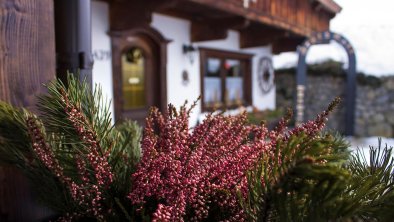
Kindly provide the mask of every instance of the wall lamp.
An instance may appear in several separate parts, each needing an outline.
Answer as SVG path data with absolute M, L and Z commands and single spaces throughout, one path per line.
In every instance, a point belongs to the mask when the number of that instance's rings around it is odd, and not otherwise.
M 192 65 L 193 63 L 194 62 L 197 50 L 197 48 L 191 45 L 184 44 L 182 48 L 183 54 L 188 57 L 189 60 Z

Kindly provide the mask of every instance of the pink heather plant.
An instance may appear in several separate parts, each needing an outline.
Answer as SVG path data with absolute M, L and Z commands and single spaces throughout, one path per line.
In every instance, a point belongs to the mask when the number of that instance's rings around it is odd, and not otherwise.
M 317 135 L 324 126 L 324 122 L 328 114 L 339 101 L 336 101 L 314 121 L 311 121 L 288 132 L 286 126 L 288 118 L 284 118 L 275 130 L 269 132 L 265 126 L 250 126 L 246 124 L 246 113 L 234 116 L 210 115 L 199 125 L 192 130 L 188 126 L 190 110 L 183 106 L 178 113 L 173 106 L 169 106 L 168 114 L 162 114 L 156 108 L 152 109 L 147 119 L 142 142 L 142 157 L 136 171 L 132 176 L 133 189 L 129 195 L 132 204 L 140 205 L 145 213 L 149 212 L 149 208 L 153 205 L 152 211 L 153 221 L 199 221 L 205 219 L 231 221 L 244 221 L 246 217 L 238 201 L 237 192 L 245 197 L 247 193 L 247 172 L 255 168 L 257 162 L 264 157 L 265 161 L 279 160 L 281 156 L 276 150 L 277 141 L 286 141 L 290 135 L 303 133 L 311 137 Z
M 288 131 L 286 125 L 290 116 L 285 117 L 274 131 L 269 131 L 264 124 L 259 126 L 247 124 L 246 113 L 234 116 L 215 115 L 211 114 L 199 125 L 192 129 L 188 126 L 190 113 L 195 104 L 189 109 L 184 104 L 178 112 L 171 104 L 166 113 L 162 114 L 156 108 L 152 108 L 148 117 L 141 142 L 142 155 L 140 158 L 139 131 L 136 125 L 130 123 L 112 127 L 109 111 L 99 104 L 101 92 L 91 94 L 87 85 L 80 85 L 78 81 L 70 77 L 67 88 L 59 81 L 48 86 L 49 95 L 41 98 L 39 107 L 42 114 L 38 117 L 25 110 L 20 110 L 0 101 L 0 162 L 14 164 L 23 170 L 35 186 L 42 201 L 58 213 L 57 221 L 74 221 L 88 219 L 103 221 L 245 221 L 261 207 L 244 208 L 243 201 L 248 202 L 250 188 L 254 188 L 249 177 L 256 168 L 264 163 L 284 164 L 293 160 L 297 150 L 303 150 L 296 144 L 294 151 L 285 152 L 278 148 L 295 137 L 301 136 L 304 142 L 316 137 L 324 126 L 327 116 L 338 102 L 337 100 L 325 111 L 315 119 Z M 280 175 L 273 169 L 274 164 L 265 164 L 264 174 L 267 178 L 258 178 L 262 185 L 268 187 L 271 181 L 275 182 Z

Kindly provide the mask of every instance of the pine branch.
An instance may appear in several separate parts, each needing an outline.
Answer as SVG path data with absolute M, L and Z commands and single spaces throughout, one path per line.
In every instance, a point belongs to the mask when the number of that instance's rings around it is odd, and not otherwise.
M 344 185 L 350 176 L 349 172 L 341 167 L 348 158 L 349 153 L 347 150 L 348 145 L 342 140 L 329 135 L 323 136 L 319 133 L 324 126 L 327 116 L 340 101 L 336 99 L 328 106 L 327 110 L 320 114 L 314 121 L 310 121 L 290 131 L 282 136 L 280 134 L 286 129 L 283 125 L 287 122 L 283 119 L 276 130 L 270 134 L 272 143 L 276 145 L 271 155 L 269 153 L 262 157 L 254 171 L 249 172 L 248 181 L 248 196 L 244 197 L 241 196 L 241 203 L 248 216 L 250 221 L 318 221 L 324 219 L 336 218 L 331 211 L 327 211 L 326 207 L 339 200 L 337 193 L 339 190 L 344 189 Z
M 61 220 L 72 220 L 90 217 L 100 220 L 113 220 L 122 221 L 129 216 L 124 213 L 126 208 L 129 212 L 136 211 L 127 198 L 131 183 L 130 176 L 134 171 L 140 156 L 140 143 L 141 130 L 135 123 L 127 122 L 122 124 L 117 128 L 112 127 L 108 104 L 103 99 L 102 92 L 98 86 L 92 94 L 86 83 L 80 83 L 73 77 L 69 75 L 67 87 L 58 80 L 48 84 L 48 94 L 40 97 L 38 106 L 40 111 L 39 118 L 25 110 L 16 108 L 0 101 L 0 162 L 14 165 L 20 168 L 30 180 L 38 195 L 39 200 L 63 216 Z
M 332 137 L 317 137 L 311 140 L 305 136 L 292 136 L 286 143 L 278 143 L 277 149 L 281 150 L 284 157 L 280 163 L 267 159 L 262 160 L 255 171 L 249 173 L 250 192 L 248 198 L 249 203 L 243 207 L 247 209 L 250 221 L 317 221 L 332 218 L 329 212 L 324 209 L 337 199 L 336 193 L 345 183 L 349 176 L 347 171 L 338 167 L 345 160 L 346 154 L 346 150 L 340 149 L 333 149 L 329 147 L 345 147 L 341 140 L 338 140 Z
M 353 174 L 352 181 L 343 196 L 346 201 L 346 207 L 343 213 L 368 221 L 378 220 L 379 221 L 391 221 L 394 216 L 392 209 L 394 206 L 394 160 L 392 156 L 393 151 L 393 147 L 382 146 L 380 138 L 378 147 L 370 147 L 370 158 L 368 161 L 361 151 L 357 151 L 356 155 L 352 157 L 347 167 Z
M 6 103 L 0 101 L 0 163 L 3 163 L 17 165 L 21 168 L 27 168 L 26 163 L 28 163 L 32 157 L 32 151 L 29 145 L 29 139 L 27 131 L 27 127 L 24 119 L 25 111 L 16 109 L 10 105 Z
M 80 135 L 76 129 L 76 123 L 93 133 L 103 149 L 110 147 L 111 141 L 106 138 L 110 132 L 112 127 L 109 109 L 109 105 L 103 98 L 101 88 L 96 86 L 92 94 L 90 88 L 86 83 L 81 83 L 76 79 L 70 75 L 68 77 L 68 88 L 60 81 L 56 81 L 52 82 L 47 85 L 48 90 L 48 94 L 39 97 L 38 106 L 42 118 L 46 128 L 50 132 L 61 134 L 66 137 L 65 142 L 82 145 L 86 142 L 80 139 Z M 83 118 L 73 122 L 70 118 L 74 110 L 82 115 Z M 100 152 L 104 153 L 105 149 Z

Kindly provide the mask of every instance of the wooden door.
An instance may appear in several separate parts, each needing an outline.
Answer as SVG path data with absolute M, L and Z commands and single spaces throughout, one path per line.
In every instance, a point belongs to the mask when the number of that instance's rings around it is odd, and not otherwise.
M 166 88 L 162 81 L 165 80 L 161 71 L 163 66 L 162 51 L 160 45 L 147 35 L 141 34 L 132 34 L 128 33 L 113 39 L 113 66 L 114 90 L 115 120 L 120 121 L 127 119 L 135 120 L 143 125 L 148 114 L 150 107 L 155 106 L 161 109 L 166 102 L 162 94 L 165 93 Z

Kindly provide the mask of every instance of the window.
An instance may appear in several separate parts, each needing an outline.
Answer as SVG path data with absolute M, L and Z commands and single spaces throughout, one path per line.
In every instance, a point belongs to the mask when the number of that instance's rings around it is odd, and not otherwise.
M 202 103 L 202 107 L 203 111 L 210 111 L 220 109 L 227 109 L 236 108 L 240 106 L 251 105 L 251 62 L 252 54 L 245 54 L 201 48 L 200 47 L 201 70 L 201 81 Z
M 138 108 L 145 107 L 146 103 L 145 90 L 145 63 L 142 51 L 138 48 L 132 48 L 123 53 L 121 58 L 122 62 L 122 91 L 124 100 L 123 107 L 125 110 Z

